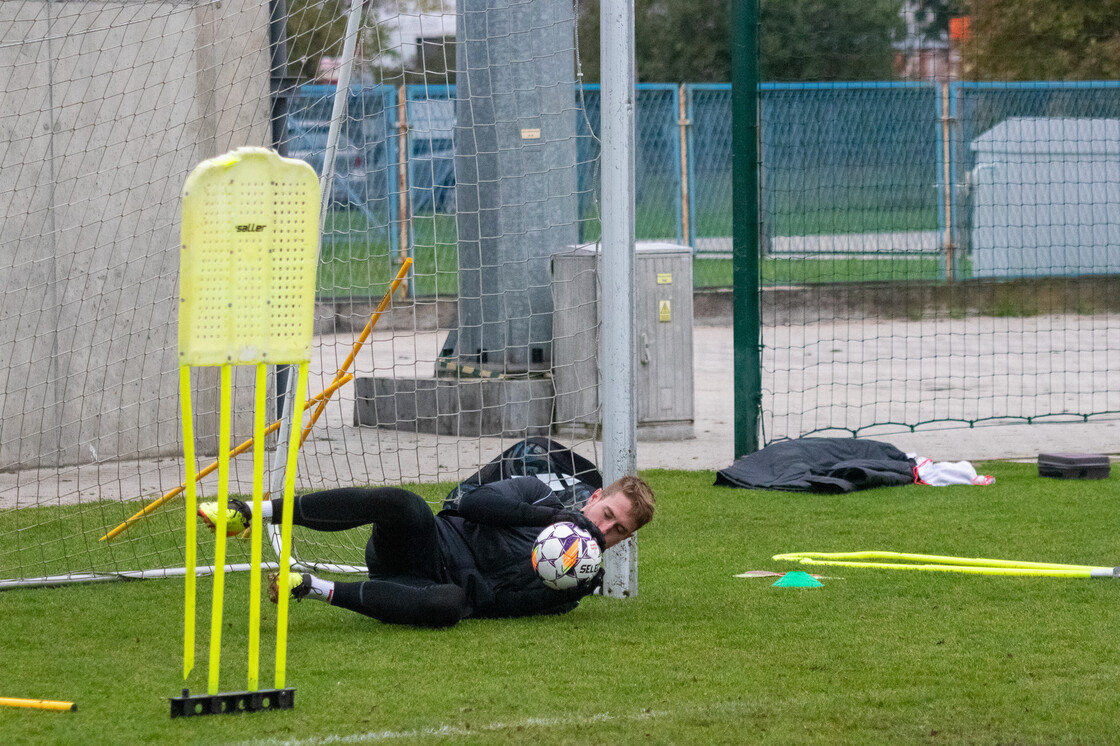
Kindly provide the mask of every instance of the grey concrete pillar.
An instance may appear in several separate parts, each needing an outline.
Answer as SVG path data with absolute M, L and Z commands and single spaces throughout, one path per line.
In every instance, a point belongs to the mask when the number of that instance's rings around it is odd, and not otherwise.
M 456 358 L 510 374 L 551 367 L 552 313 L 550 256 L 578 242 L 578 228 L 574 20 L 572 4 L 550 0 L 460 0 L 457 4 L 457 71 L 455 149 L 457 220 L 459 247 L 459 323 L 453 349 Z

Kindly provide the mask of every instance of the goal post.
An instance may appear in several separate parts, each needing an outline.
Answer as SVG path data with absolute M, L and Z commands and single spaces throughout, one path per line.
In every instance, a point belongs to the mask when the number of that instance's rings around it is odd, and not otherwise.
M 633 60 L 635 37 L 633 0 L 603 0 L 601 7 L 602 18 L 601 55 L 604 73 L 602 83 L 602 267 L 601 276 L 603 303 L 601 365 L 603 372 L 603 469 L 606 484 L 637 472 L 637 422 L 636 383 L 637 347 L 634 337 L 635 315 L 635 247 L 634 116 L 635 76 Z M 613 597 L 625 597 L 637 594 L 636 559 L 636 537 L 630 537 L 605 555 L 604 593 Z
M 270 147 L 307 162 L 323 177 L 323 203 L 313 347 L 306 393 L 330 399 L 298 452 L 298 490 L 396 483 L 422 492 L 436 509 L 452 486 L 525 436 L 548 434 L 613 474 L 633 473 L 634 447 L 596 430 L 577 434 L 554 415 L 551 258 L 598 234 L 600 196 L 597 121 L 579 86 L 575 15 L 572 6 L 547 2 L 489 4 L 490 21 L 454 39 L 471 0 L 451 4 L 284 1 L 100 3 L 15 0 L 0 4 L 0 106 L 10 124 L 0 174 L 0 373 L 0 589 L 83 580 L 183 576 L 188 555 L 182 518 L 184 469 L 175 327 L 181 188 L 195 164 L 241 146 Z M 295 561 L 331 571 L 362 571 L 366 535 L 316 536 L 296 528 Z M 223 411 L 219 373 L 202 369 L 193 375 L 193 412 L 200 468 L 216 458 Z M 255 385 L 253 371 L 234 369 L 230 377 L 231 444 L 252 438 Z M 598 413 L 607 411 L 618 385 L 608 364 L 594 355 L 577 380 Z M 354 357 L 347 379 L 331 394 L 336 373 L 407 259 L 407 292 L 398 292 Z M 254 469 L 248 448 L 228 462 L 231 495 L 250 495 Z M 249 568 L 249 548 L 233 541 L 224 560 L 226 571 Z M 490 88 L 468 83 L 468 58 L 494 67 L 478 75 Z M 472 225 L 479 252 L 466 275 L 463 249 Z M 206 472 L 197 483 L 199 501 L 215 494 L 215 476 Z M 278 463 L 290 432 L 266 436 Z M 198 557 L 210 556 L 208 533 L 198 532 Z M 631 460 L 608 465 L 604 444 Z M 629 235 L 623 250 L 633 251 L 632 207 Z M 463 318 L 472 303 L 486 314 Z M 594 325 L 578 333 L 599 339 Z

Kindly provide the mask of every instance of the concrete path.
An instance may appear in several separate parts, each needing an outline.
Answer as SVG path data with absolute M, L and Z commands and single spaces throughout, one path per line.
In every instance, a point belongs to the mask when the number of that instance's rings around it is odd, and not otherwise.
M 353 387 L 351 383 L 332 401 L 303 450 L 300 461 L 300 486 L 308 487 L 409 482 L 459 481 L 514 442 L 497 438 L 465 439 L 353 426 Z M 939 461 L 1010 459 L 1035 459 L 1040 452 L 1093 452 L 1120 456 L 1120 415 L 1096 422 L 985 425 L 971 428 L 948 422 L 935 423 L 913 432 L 902 426 L 884 426 L 861 436 L 889 442 L 902 450 Z M 734 461 L 733 362 L 732 331 L 729 326 L 697 326 L 694 331 L 695 439 L 669 442 L 638 441 L 638 469 L 719 470 Z M 91 464 L 58 470 L 25 471 L 0 474 L 0 508 L 49 504 L 65 504 L 88 500 L 154 498 L 179 485 L 182 472 L 180 459 Z M 360 375 L 432 376 L 443 334 L 430 331 L 402 337 L 387 331 L 375 333 L 369 346 L 358 356 L 355 371 Z M 313 392 L 336 371 L 351 347 L 355 334 L 320 336 L 312 368 Z M 809 330 L 803 326 L 768 330 L 772 340 L 784 339 L 786 348 L 812 351 L 820 347 L 812 340 L 792 337 L 813 333 L 835 347 L 840 334 L 870 334 L 862 324 Z M 878 357 L 898 362 L 910 340 L 923 333 L 929 339 L 954 331 L 920 322 L 912 329 L 893 322 L 877 336 L 903 346 Z M 828 395 L 861 397 L 860 406 L 874 406 L 905 395 L 882 385 L 838 387 Z M 251 488 L 251 460 L 247 454 L 235 461 L 233 490 L 247 492 Z M 853 354 L 837 358 L 817 376 L 838 378 L 854 367 Z M 1023 379 L 1044 388 L 1062 387 L 1063 373 L 1059 370 L 1043 382 L 1036 373 Z M 1120 318 L 1107 317 L 1094 326 L 1102 334 L 1120 334 Z M 600 463 L 599 443 L 575 443 L 576 450 Z M 1110 382 L 1104 379 L 1086 387 L 1086 397 L 1108 393 Z M 782 398 L 774 383 L 767 382 L 768 402 Z M 785 412 L 777 411 L 767 415 L 772 430 Z M 213 494 L 214 480 L 204 483 L 204 493 Z M 1106 370 L 1120 370 L 1120 361 L 1110 361 Z M 961 395 L 967 395 L 968 381 L 961 381 Z M 1059 329 L 1053 336 L 1059 342 L 1065 333 Z M 1005 319 L 974 323 L 1008 323 Z M 792 361 L 793 368 L 810 363 Z M 851 344 L 850 349 L 871 349 Z

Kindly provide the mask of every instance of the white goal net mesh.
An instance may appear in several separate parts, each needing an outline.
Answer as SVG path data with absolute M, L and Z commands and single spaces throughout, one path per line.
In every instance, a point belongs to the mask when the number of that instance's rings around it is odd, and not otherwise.
M 597 413 L 595 261 L 578 261 L 555 283 L 553 258 L 597 237 L 597 112 L 591 116 L 580 84 L 573 6 L 569 3 L 390 0 L 363 3 L 349 83 L 337 96 L 350 3 L 339 0 L 274 0 L 71 2 L 12 0 L 0 8 L 0 367 L 0 586 L 143 573 L 170 574 L 183 565 L 182 451 L 176 338 L 181 188 L 195 164 L 240 146 L 265 146 L 307 161 L 322 175 L 328 150 L 336 151 L 322 233 L 309 397 L 324 391 L 344 367 L 355 378 L 331 396 L 300 452 L 297 489 L 389 484 L 413 486 L 436 506 L 453 485 L 526 436 L 548 436 L 594 460 Z M 203 370 L 195 374 L 195 422 L 201 471 L 218 457 L 218 372 Z M 304 561 L 361 565 L 365 534 L 321 543 L 297 533 L 296 551 Z M 232 443 L 252 436 L 252 370 L 235 371 Z M 405 258 L 414 260 L 403 284 L 363 345 L 355 345 Z M 231 494 L 251 493 L 251 453 L 232 459 Z M 201 480 L 200 501 L 216 493 L 216 476 Z M 162 499 L 155 508 L 107 540 L 105 536 Z

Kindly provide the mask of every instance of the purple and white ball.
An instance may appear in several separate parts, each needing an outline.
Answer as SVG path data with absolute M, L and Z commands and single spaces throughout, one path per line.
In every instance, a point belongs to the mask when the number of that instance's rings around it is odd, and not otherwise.
M 561 522 L 547 527 L 538 535 L 532 550 L 532 564 L 544 584 L 550 588 L 560 590 L 572 588 L 581 582 L 593 578 L 600 570 L 602 563 L 601 551 L 597 543 L 588 532 L 569 522 Z

